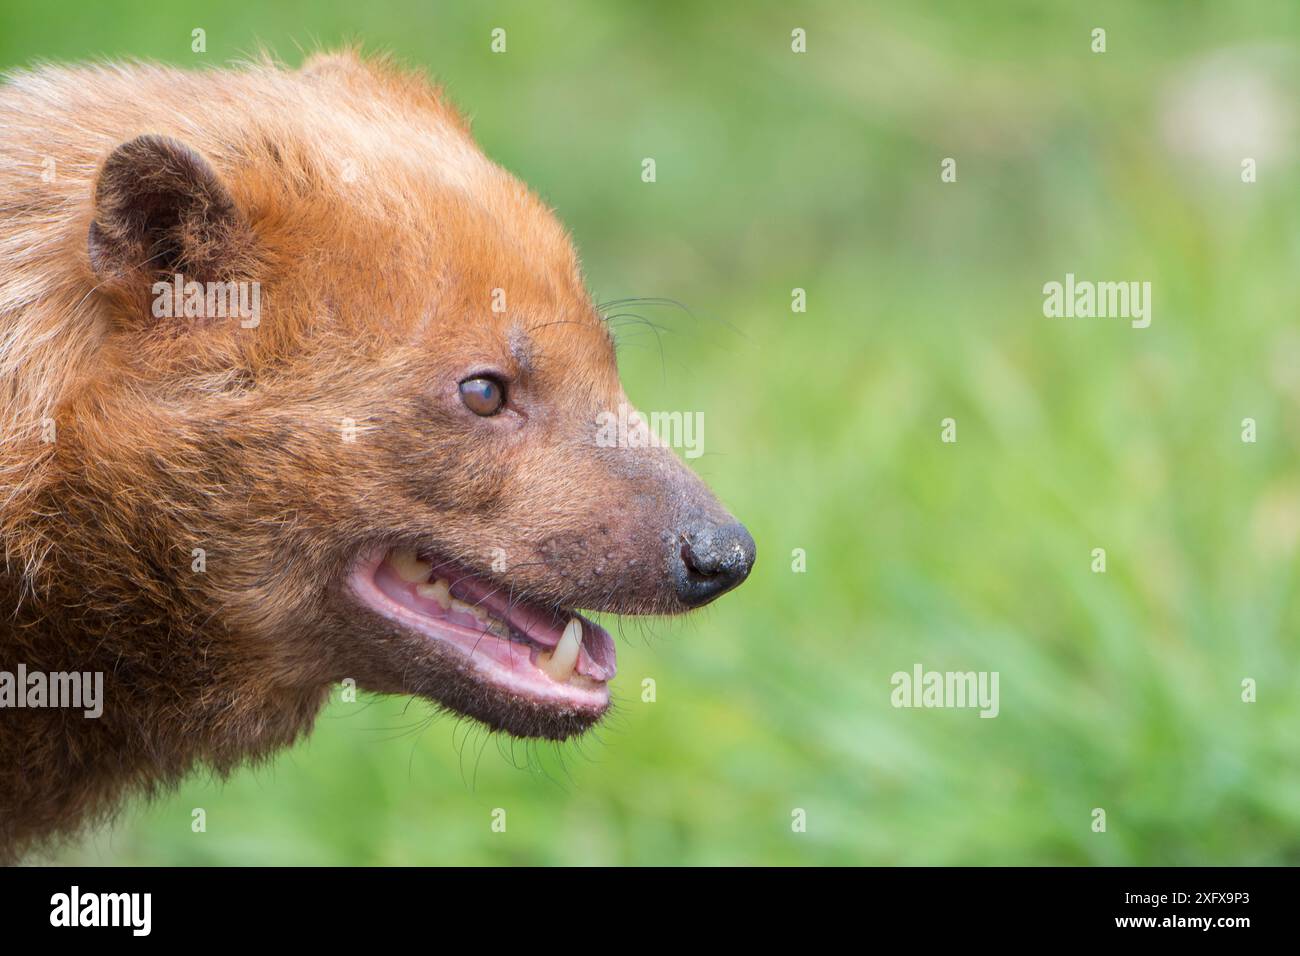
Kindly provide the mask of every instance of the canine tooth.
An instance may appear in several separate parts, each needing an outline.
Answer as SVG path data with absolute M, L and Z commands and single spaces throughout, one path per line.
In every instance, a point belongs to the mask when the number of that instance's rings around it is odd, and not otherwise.
M 440 578 L 432 584 L 421 584 L 416 587 L 417 596 L 435 601 L 443 610 L 448 610 L 451 606 L 452 601 L 447 580 Z
M 555 680 L 559 682 L 567 681 L 574 671 L 578 658 L 583 635 L 582 622 L 575 617 L 570 619 L 554 651 L 549 655 L 539 655 L 539 664 L 544 671 Z
M 388 562 L 400 577 L 408 583 L 421 583 L 427 580 L 432 571 L 432 565 L 419 559 L 412 549 L 393 549 L 388 558 Z

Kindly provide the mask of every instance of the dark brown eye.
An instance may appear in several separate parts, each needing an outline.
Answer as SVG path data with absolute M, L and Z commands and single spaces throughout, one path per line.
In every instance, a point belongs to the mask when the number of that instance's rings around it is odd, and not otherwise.
M 505 402 L 504 388 L 498 381 L 487 377 L 474 377 L 461 382 L 459 386 L 460 395 L 466 407 L 479 416 L 492 416 L 501 410 Z

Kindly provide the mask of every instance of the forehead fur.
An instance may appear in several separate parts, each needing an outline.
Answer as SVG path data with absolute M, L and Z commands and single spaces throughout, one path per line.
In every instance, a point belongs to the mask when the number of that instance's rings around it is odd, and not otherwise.
M 42 341 L 64 324 L 69 339 L 86 338 L 93 321 L 74 329 L 72 315 L 89 308 L 85 247 L 96 177 L 105 158 L 119 143 L 152 132 L 179 139 L 210 161 L 257 232 L 266 267 L 259 279 L 280 297 L 275 326 L 256 338 L 275 349 L 327 315 L 339 320 L 429 321 L 431 312 L 485 314 L 487 321 L 562 311 L 570 321 L 593 321 L 569 238 L 551 211 L 520 182 L 484 156 L 470 137 L 467 123 L 423 75 L 400 70 L 385 59 L 366 60 L 345 52 L 313 56 L 296 72 L 265 61 L 227 70 L 187 71 L 153 65 L 111 64 L 12 73 L 0 90 L 0 210 L 5 224 L 0 241 L 0 380 L 17 373 L 19 340 Z M 505 296 L 506 314 L 490 311 L 497 289 Z M 64 361 L 78 352 L 77 342 L 67 341 Z M 37 301 L 44 303 L 41 317 L 29 313 Z
M 402 256 L 433 285 L 448 279 L 447 264 L 454 261 L 511 270 L 488 287 L 528 286 L 520 295 L 579 292 L 577 263 L 566 233 L 551 212 L 520 182 L 485 157 L 470 137 L 467 123 L 423 75 L 401 71 L 385 59 L 363 61 L 353 52 L 315 55 L 296 72 L 265 62 L 228 70 L 186 71 L 151 65 L 107 65 L 13 73 L 0 93 L 0 120 L 7 131 L 0 146 L 0 204 L 44 212 L 38 226 L 53 228 L 69 213 L 88 222 L 95 175 L 104 158 L 116 145 L 144 133 L 161 133 L 186 143 L 212 163 L 265 242 L 272 264 L 285 267 L 326 254 L 343 255 L 354 266 L 369 266 L 394 279 L 394 256 Z M 41 175 L 53 161 L 55 178 Z

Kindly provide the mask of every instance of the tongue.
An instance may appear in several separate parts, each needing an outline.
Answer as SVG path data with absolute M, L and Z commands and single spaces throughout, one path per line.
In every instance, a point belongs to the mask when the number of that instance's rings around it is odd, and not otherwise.
M 582 618 L 584 637 L 578 660 L 577 668 L 578 672 L 597 680 L 609 680 L 616 675 L 616 652 L 612 638 L 606 630 L 593 622 Z

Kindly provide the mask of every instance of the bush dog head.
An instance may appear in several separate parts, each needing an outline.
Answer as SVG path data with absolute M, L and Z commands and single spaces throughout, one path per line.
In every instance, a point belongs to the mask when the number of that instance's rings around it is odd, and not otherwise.
M 610 636 L 578 610 L 665 615 L 701 606 L 746 578 L 755 556 L 752 539 L 671 451 L 652 440 L 611 447 L 597 440 L 598 415 L 624 404 L 609 330 L 586 294 L 568 235 L 534 194 L 479 153 L 462 121 L 424 80 L 347 54 L 315 57 L 296 73 L 267 65 L 198 74 L 135 65 L 17 74 L 0 94 L 0 209 L 0 382 L 5 400 L 0 432 L 0 525 L 4 533 L 2 665 L 49 671 L 104 671 L 104 712 L 97 721 L 60 710 L 0 712 L 0 841 L 58 829 L 105 808 L 123 787 L 173 781 L 198 759 L 222 770 L 289 742 L 308 727 L 333 684 L 348 678 L 378 693 L 413 694 L 517 736 L 563 739 L 588 729 L 607 711 L 616 655 Z

